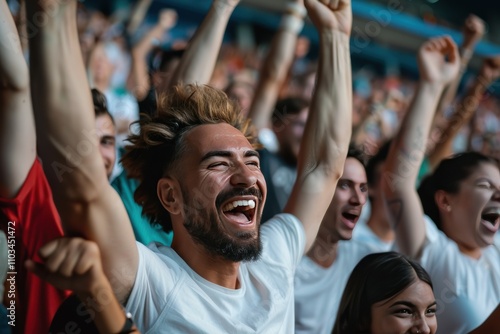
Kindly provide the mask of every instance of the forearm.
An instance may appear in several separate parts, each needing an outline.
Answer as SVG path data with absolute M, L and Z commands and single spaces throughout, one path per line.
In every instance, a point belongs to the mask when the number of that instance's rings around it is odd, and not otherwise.
M 229 18 L 235 8 L 222 0 L 215 0 L 203 22 L 198 28 L 183 55 L 181 61 L 171 79 L 169 86 L 174 86 L 180 83 L 187 84 L 197 83 L 200 84 L 207 84 L 211 78 L 222 42 L 224 34 Z
M 488 81 L 481 77 L 478 77 L 468 92 L 457 106 L 455 111 L 450 118 L 446 127 L 442 133 L 437 144 L 432 152 L 429 156 L 430 163 L 433 167 L 437 166 L 442 159 L 452 154 L 453 152 L 452 148 L 454 139 L 463 126 L 469 123 L 476 110 L 482 96 L 488 86 Z
M 271 115 L 279 95 L 279 91 L 285 80 L 294 58 L 294 51 L 297 40 L 297 32 L 284 28 L 280 28 L 274 37 L 268 54 L 261 69 L 259 79 L 248 115 L 258 130 L 269 126 Z
M 102 277 L 95 287 L 89 291 L 81 292 L 77 293 L 78 298 L 82 301 L 94 316 L 93 320 L 100 333 L 119 333 L 122 329 L 126 321 L 126 315 L 124 310 L 116 298 L 108 280 L 103 275 Z M 133 328 L 137 330 L 132 333 L 139 333 L 135 326 Z
M 46 23 L 40 26 L 38 32 L 30 41 L 31 59 L 30 66 L 31 81 L 37 131 L 39 135 L 39 152 L 45 162 L 44 168 L 54 193 L 54 197 L 70 201 L 89 200 L 97 196 L 100 190 L 107 182 L 102 160 L 99 152 L 95 127 L 92 101 L 80 50 L 76 25 L 76 1 L 70 1 L 63 5 L 59 6 Z M 36 1 L 27 2 L 28 18 L 37 17 L 43 9 L 39 7 Z
M 423 222 L 423 211 L 415 188 L 415 184 L 419 169 L 422 162 L 434 111 L 444 85 L 429 84 L 424 82 L 419 86 L 409 111 L 404 120 L 391 148 L 385 164 L 382 185 L 390 220 L 396 233 L 396 240 L 401 252 L 413 258 L 418 256 L 425 239 L 425 226 Z
M 311 104 L 309 117 L 306 127 L 305 133 L 300 152 L 302 157 L 298 160 L 302 162 L 303 172 L 307 174 L 310 168 L 324 166 L 326 171 L 335 175 L 341 175 L 351 136 L 352 112 L 352 87 L 349 38 L 346 34 L 335 31 L 320 32 L 321 39 L 317 81 Z
M 422 82 L 419 86 L 409 110 L 394 141 L 390 154 L 386 161 L 385 171 L 392 175 L 398 175 L 397 189 L 413 189 L 417 178 L 419 169 L 424 157 L 425 150 L 434 112 L 438 102 L 439 97 L 444 87 L 442 84 L 435 84 Z
M 148 68 L 145 57 L 147 56 L 140 53 L 135 53 L 133 50 L 132 55 L 132 59 L 130 72 L 128 80 L 128 89 L 132 92 L 134 96 L 138 101 L 142 101 L 145 97 L 151 87 L 150 76 L 149 78 Z
M 134 33 L 140 25 L 146 15 L 149 8 L 153 0 L 139 0 L 134 7 L 132 11 L 133 13 L 130 18 L 129 25 L 128 23 L 127 29 L 127 33 L 130 35 Z

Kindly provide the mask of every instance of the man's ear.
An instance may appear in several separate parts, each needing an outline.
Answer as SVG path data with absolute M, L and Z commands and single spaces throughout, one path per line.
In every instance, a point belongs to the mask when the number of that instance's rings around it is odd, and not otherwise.
M 165 209 L 171 214 L 176 215 L 180 213 L 182 204 L 181 205 L 180 187 L 177 181 L 173 179 L 168 177 L 164 177 L 159 180 L 157 184 L 157 194 L 160 201 Z

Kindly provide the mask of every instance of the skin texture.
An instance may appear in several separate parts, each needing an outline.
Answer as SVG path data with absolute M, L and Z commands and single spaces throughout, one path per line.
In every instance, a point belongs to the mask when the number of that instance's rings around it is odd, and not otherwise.
M 474 256 L 480 256 L 477 252 L 480 248 L 493 244 L 495 233 L 498 229 L 500 225 L 500 220 L 498 217 L 494 224 L 481 218 L 483 212 L 495 208 L 500 211 L 500 173 L 498 167 L 489 163 L 481 163 L 470 176 L 461 183 L 459 190 L 457 194 L 448 194 L 440 190 L 436 196 L 443 221 L 443 228 L 446 234 L 456 242 L 462 252 Z
M 187 150 L 179 160 L 176 176 L 161 179 L 158 187 L 164 207 L 172 214 L 174 235 L 181 237 L 175 240 L 172 246 L 179 254 L 200 252 L 200 256 L 207 251 L 215 257 L 220 256 L 231 261 L 249 260 L 253 258 L 238 258 L 244 254 L 255 254 L 251 249 L 259 248 L 258 232 L 263 205 L 267 190 L 264 178 L 259 168 L 259 160 L 252 146 L 240 131 L 225 123 L 219 124 L 201 125 L 188 132 L 185 137 Z M 255 210 L 249 210 L 250 219 L 244 219 L 242 214 L 235 216 L 225 213 L 224 209 L 227 204 L 239 200 L 255 200 Z M 195 249 L 186 249 L 186 238 L 190 238 L 189 243 L 196 244 Z
M 423 281 L 417 280 L 400 293 L 387 300 L 372 305 L 372 319 L 371 334 L 409 334 L 413 333 L 432 334 L 436 332 L 437 328 L 437 323 L 435 314 L 436 310 L 435 300 L 433 292 L 430 286 Z
M 109 179 L 112 173 L 116 158 L 116 142 L 115 138 L 116 134 L 116 130 L 114 125 L 111 119 L 108 115 L 101 115 L 96 118 L 96 131 L 98 136 L 99 142 L 99 148 L 101 155 L 103 159 L 106 172 L 108 179 Z

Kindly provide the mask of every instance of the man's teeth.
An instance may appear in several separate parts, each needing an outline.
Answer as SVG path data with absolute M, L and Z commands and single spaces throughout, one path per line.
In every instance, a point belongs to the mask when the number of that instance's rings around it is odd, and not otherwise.
M 244 207 L 249 207 L 249 209 L 251 209 L 255 208 L 255 204 L 256 205 L 254 200 L 241 200 L 237 201 L 234 201 L 230 203 L 227 204 L 223 209 L 223 211 L 228 211 L 232 210 L 237 207 L 243 206 Z

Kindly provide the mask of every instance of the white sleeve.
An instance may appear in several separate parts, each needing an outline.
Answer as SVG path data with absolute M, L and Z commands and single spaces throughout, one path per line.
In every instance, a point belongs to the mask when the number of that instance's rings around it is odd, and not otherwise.
M 126 308 L 133 316 L 135 322 L 139 328 L 150 328 L 152 327 L 166 305 L 173 288 L 181 275 L 182 275 L 178 267 L 169 265 L 162 259 L 163 255 L 155 251 L 157 249 L 155 244 L 150 244 L 151 249 L 138 242 L 136 242 L 139 255 L 138 268 L 133 288 L 126 304 Z
M 290 214 L 278 214 L 261 226 L 261 234 L 264 257 L 263 255 L 264 260 L 271 265 L 284 265 L 290 268 L 294 271 L 300 260 L 304 254 L 306 240 L 303 226 L 299 219 Z

